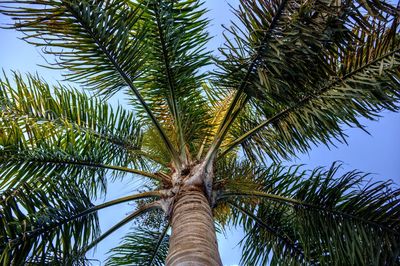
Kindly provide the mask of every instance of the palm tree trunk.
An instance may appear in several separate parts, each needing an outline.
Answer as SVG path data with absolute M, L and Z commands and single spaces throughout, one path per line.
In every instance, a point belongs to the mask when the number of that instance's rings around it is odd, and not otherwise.
M 196 265 L 213 266 L 217 266 L 222 265 L 218 249 L 215 230 L 211 208 L 204 192 L 198 190 L 182 191 L 174 205 L 171 220 L 172 233 L 170 241 L 169 253 L 166 262 L 166 266 L 192 266 Z

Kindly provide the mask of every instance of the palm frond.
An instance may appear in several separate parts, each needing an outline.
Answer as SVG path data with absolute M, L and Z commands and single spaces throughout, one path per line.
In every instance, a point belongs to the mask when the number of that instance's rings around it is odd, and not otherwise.
M 106 175 L 110 170 L 115 177 L 122 177 L 125 172 L 159 179 L 152 174 L 134 167 L 148 169 L 146 160 L 140 155 L 136 154 L 136 150 L 140 151 L 142 144 L 142 134 L 140 125 L 135 121 L 132 114 L 119 108 L 115 113 L 109 105 L 98 103 L 96 99 L 91 99 L 83 93 L 56 88 L 51 92 L 49 86 L 34 77 L 30 77 L 28 85 L 16 74 L 17 89 L 12 89 L 8 81 L 3 82 L 1 99 L 3 106 L 0 116 L 1 133 L 0 140 L 1 147 L 0 152 L 1 176 L 0 185 L 1 189 L 16 187 L 22 184 L 38 178 L 62 178 L 66 176 L 75 176 L 76 182 L 91 188 L 92 195 L 96 195 L 98 188 L 105 189 L 106 185 Z
M 237 14 L 244 27 L 234 26 L 230 31 L 235 41 L 228 42 L 227 47 L 221 50 L 224 56 L 220 64 L 222 68 L 219 78 L 221 85 L 229 89 L 240 88 L 247 95 L 250 111 L 239 117 L 241 129 L 232 132 L 238 139 L 226 148 L 224 154 L 240 143 L 249 157 L 254 158 L 266 154 L 274 159 L 292 157 L 296 151 L 304 152 L 308 150 L 312 143 L 332 144 L 332 139 L 345 141 L 342 124 L 361 127 L 357 117 L 375 118 L 381 109 L 396 110 L 399 99 L 398 84 L 399 75 L 398 66 L 398 21 L 396 9 L 385 3 L 377 4 L 373 1 L 365 1 L 359 4 L 354 1 L 331 3 L 320 1 L 290 1 L 243 1 Z M 365 15 L 372 5 L 374 15 Z M 249 64 L 254 67 L 248 69 Z
M 84 1 L 65 1 L 61 0 L 29 1 L 0 1 L 3 5 L 0 12 L 12 18 L 16 23 L 10 27 L 25 33 L 24 39 L 35 46 L 42 47 L 43 53 L 54 55 L 58 58 L 53 66 L 70 70 L 66 75 L 69 80 L 81 82 L 85 82 L 85 85 L 109 95 L 114 93 L 126 85 L 126 81 L 131 81 L 139 75 L 139 69 L 143 63 L 141 55 L 143 49 L 141 41 L 144 37 L 144 31 L 130 31 L 137 28 L 136 24 L 140 17 L 139 9 L 133 10 L 126 1 L 98 1 L 94 0 Z
M 206 10 L 202 7 L 203 3 L 197 0 L 167 1 L 154 0 L 137 2 L 138 7 L 144 9 L 142 17 L 146 26 L 147 33 L 144 41 L 148 50 L 146 57 L 145 70 L 135 84 L 144 90 L 144 97 L 164 127 L 169 129 L 169 134 L 180 147 L 181 154 L 185 154 L 186 144 L 191 151 L 204 135 L 207 119 L 207 109 L 206 103 L 201 93 L 201 85 L 206 76 L 203 69 L 210 62 L 210 55 L 204 47 L 209 38 L 206 29 L 209 21 L 204 17 Z
M 232 124 L 236 119 L 249 99 L 244 92 L 248 85 L 248 81 L 251 75 L 251 72 L 255 69 L 258 62 L 262 55 L 263 46 L 259 45 L 254 51 L 252 56 L 250 51 L 245 49 L 242 29 L 234 23 L 231 29 L 227 29 L 234 37 L 234 41 L 230 40 L 229 37 L 224 34 L 226 41 L 226 47 L 219 50 L 223 58 L 222 60 L 216 60 L 218 66 L 220 67 L 221 71 L 216 73 L 217 78 L 216 83 L 221 87 L 230 90 L 237 90 L 224 117 L 221 122 L 219 128 L 212 145 L 207 155 L 207 160 L 212 160 Z M 270 13 L 272 19 L 268 25 L 261 39 L 261 43 L 267 43 L 281 18 L 288 3 L 288 0 L 284 0 L 280 3 L 276 3 L 276 13 Z M 241 1 L 242 5 L 248 8 L 250 12 L 258 7 L 257 2 L 254 1 L 250 2 Z M 246 55 L 254 57 L 247 60 L 242 60 Z M 241 12 L 237 11 L 237 15 L 240 19 Z M 237 46 L 233 45 L 235 41 Z M 273 11 L 271 9 L 267 11 Z
M 140 74 L 146 49 L 144 39 L 146 32 L 143 24 L 138 22 L 141 18 L 142 12 L 140 8 L 133 8 L 129 1 L 100 1 L 96 0 L 80 1 L 49 0 L 43 1 L 22 1 L 0 1 L 3 5 L 0 12 L 11 17 L 16 22 L 12 27 L 23 32 L 27 35 L 23 38 L 38 47 L 43 47 L 43 52 L 56 56 L 57 60 L 54 65 L 60 68 L 70 70 L 66 75 L 67 80 L 83 82 L 86 87 L 95 89 L 108 96 L 125 87 L 131 90 L 142 106 L 160 135 L 170 154 L 175 163 L 179 163 L 179 158 L 172 144 L 154 115 L 133 82 Z
M 167 233 L 169 226 L 167 225 L 157 230 L 140 227 L 134 228 L 122 239 L 120 245 L 110 250 L 111 255 L 107 260 L 106 265 L 112 266 L 123 265 L 146 265 L 150 266 L 153 265 L 160 266 L 164 264 L 168 251 L 169 241 L 169 237 Z
M 125 165 L 128 159 L 138 167 L 145 168 L 144 154 L 142 145 L 143 133 L 142 126 L 135 118 L 133 113 L 125 110 L 120 106 L 114 108 L 97 97 L 89 95 L 75 89 L 60 85 L 56 86 L 51 86 L 37 76 L 27 75 L 25 79 L 19 73 L 14 73 L 11 82 L 6 75 L 0 82 L 0 100 L 2 104 L 1 116 L 3 119 L 22 120 L 29 121 L 30 123 L 51 124 L 56 128 L 72 130 L 91 137 L 100 139 L 105 142 L 115 145 L 115 154 L 125 154 L 126 159 L 121 160 L 121 164 Z
M 0 261 L 5 265 L 21 265 L 24 261 L 28 265 L 42 265 L 48 263 L 58 265 L 85 265 L 86 259 L 83 251 L 94 242 L 99 239 L 98 232 L 97 211 L 118 204 L 130 201 L 161 197 L 159 191 L 145 192 L 116 199 L 94 206 L 86 195 L 85 191 L 81 190 L 71 177 L 55 181 L 50 179 L 43 182 L 38 180 L 29 184 L 25 183 L 17 189 L 8 189 L 0 193 L 0 224 L 2 228 L 0 232 Z
M 60 179 L 66 176 L 73 176 L 78 183 L 90 189 L 92 196 L 98 195 L 99 188 L 104 191 L 106 187 L 106 176 L 107 172 L 112 171 L 114 177 L 121 177 L 127 173 L 139 174 L 145 176 L 158 179 L 153 175 L 144 171 L 136 170 L 131 168 L 114 165 L 120 158 L 114 155 L 114 146 L 110 146 L 96 138 L 92 138 L 88 135 L 84 135 L 78 134 L 72 130 L 66 131 L 55 130 L 51 125 L 32 123 L 20 124 L 21 121 L 11 121 L 3 119 L 1 122 L 2 128 L 0 159 L 2 180 L 0 181 L 0 185 L 2 189 L 6 188 L 17 187 L 21 184 L 39 178 L 45 178 Z
M 219 128 L 223 123 L 223 119 L 225 119 L 226 115 L 229 111 L 230 103 L 235 95 L 233 93 L 225 91 L 226 90 L 219 89 L 211 84 L 206 84 L 206 83 L 202 85 L 204 91 L 207 96 L 210 107 L 209 106 L 210 111 L 209 112 L 212 118 L 210 121 L 208 132 L 204 138 L 197 155 L 197 159 L 200 160 L 206 150 L 210 150 L 210 147 L 214 144 L 215 140 L 213 141 L 212 137 L 216 137 L 219 132 Z M 227 144 L 235 140 L 228 137 L 227 135 L 221 142 L 223 144 Z
M 231 213 L 232 221 L 243 226 L 247 234 L 243 241 L 243 251 L 242 263 L 254 265 L 268 261 L 274 265 L 282 263 L 294 264 L 298 263 L 305 264 L 367 264 L 378 265 L 383 264 L 392 265 L 398 262 L 400 253 L 400 224 L 398 219 L 400 212 L 400 190 L 391 188 L 392 182 L 367 182 L 366 175 L 355 171 L 336 176 L 341 165 L 336 163 L 329 169 L 318 168 L 312 172 L 302 171 L 299 166 L 287 168 L 279 165 L 273 165 L 267 168 L 253 167 L 248 164 L 237 165 L 233 178 L 219 181 L 225 191 L 221 198 L 229 198 L 232 204 Z
M 257 234 L 261 241 L 265 241 L 256 247 L 252 245 L 253 251 L 246 247 L 242 255 L 242 262 L 245 264 L 255 263 L 257 265 L 268 265 L 269 260 L 271 260 L 271 265 L 275 265 L 283 262 L 287 265 L 297 265 L 304 261 L 304 254 L 302 249 L 298 247 L 298 244 L 294 241 L 281 229 L 266 223 L 251 212 L 233 202 L 228 201 L 228 205 L 232 208 L 233 215 L 241 216 L 238 223 L 247 223 L 248 226 L 257 225 L 261 230 L 254 232 L 258 229 L 249 230 L 244 239 L 240 242 L 243 246 L 250 243 L 249 238 L 253 237 Z M 273 243 L 270 242 L 266 245 L 265 239 L 273 239 Z M 276 217 L 271 215 L 268 217 Z M 268 256 L 264 256 L 264 254 L 268 254 Z
M 47 254 L 40 258 L 35 258 L 27 260 L 25 264 L 23 265 L 30 266 L 51 265 L 59 265 L 63 262 L 63 254 Z M 68 264 L 68 265 L 79 266 L 88 266 L 93 265 L 92 260 L 84 257 L 81 254 L 71 253 L 69 254 L 68 255 L 68 260 L 64 260 L 64 262 Z
M 102 146 L 94 141 L 81 140 L 72 132 L 56 132 L 52 129 L 44 126 L 31 125 L 27 124 L 22 128 L 14 121 L 10 121 L 2 120 L 2 138 L 0 139 L 2 147 L 0 151 L 1 177 L 1 189 L 16 188 L 25 183 L 40 179 L 44 182 L 43 178 L 62 179 L 66 176 L 75 176 L 76 182 L 90 189 L 93 196 L 97 195 L 99 190 L 104 191 L 106 187 L 106 168 L 95 167 L 100 164 L 103 159 L 100 153 Z
M 1 193 L 0 208 L 0 262 L 4 265 L 22 265 L 26 263 L 37 263 L 42 264 L 49 260 L 57 264 L 71 264 L 77 257 L 78 251 L 98 235 L 98 220 L 96 212 L 75 218 L 72 222 L 69 218 L 84 211 L 93 206 L 89 199 L 73 180 L 64 179 L 55 181 L 47 179 L 46 183 L 36 182 L 25 184 L 16 190 L 10 189 Z

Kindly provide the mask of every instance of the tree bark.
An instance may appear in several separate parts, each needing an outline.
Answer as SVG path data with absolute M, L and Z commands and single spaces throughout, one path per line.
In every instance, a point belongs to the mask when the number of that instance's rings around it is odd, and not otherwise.
M 174 205 L 171 220 L 172 234 L 170 240 L 169 253 L 166 262 L 166 266 L 198 266 L 202 265 L 207 266 L 218 266 L 222 265 L 219 253 L 218 248 L 212 212 L 210 205 L 204 192 L 199 189 L 193 189 L 181 192 Z

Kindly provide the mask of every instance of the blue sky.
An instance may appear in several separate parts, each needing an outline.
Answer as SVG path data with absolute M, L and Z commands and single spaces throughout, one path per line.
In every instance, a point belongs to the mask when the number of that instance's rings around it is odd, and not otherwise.
M 341 160 L 344 165 L 344 170 L 358 169 L 367 172 L 373 173 L 372 178 L 382 180 L 393 179 L 398 185 L 400 181 L 400 113 L 383 112 L 379 121 L 363 121 L 370 133 L 369 135 L 358 129 L 347 128 L 346 132 L 348 136 L 348 145 L 338 144 L 337 148 L 316 147 L 308 154 L 301 155 L 292 163 L 303 163 L 310 169 L 316 166 L 328 166 L 334 161 Z M 60 73 L 54 70 L 50 70 L 37 66 L 37 64 L 46 64 L 38 49 L 33 47 L 18 39 L 21 35 L 11 30 L 0 30 L 0 67 L 9 73 L 9 70 L 17 70 L 22 73 L 31 72 L 37 72 L 48 81 L 55 82 L 61 79 Z M 206 6 L 210 9 L 209 16 L 212 20 L 210 30 L 211 36 L 217 36 L 210 42 L 210 48 L 217 48 L 222 41 L 221 37 L 222 29 L 221 24 L 227 24 L 232 17 L 228 4 L 236 6 L 239 1 L 206 0 Z M 237 265 L 240 258 L 240 249 L 236 246 L 242 235 L 239 229 L 227 233 L 228 238 L 219 235 L 219 245 L 224 265 Z M 128 203 L 100 212 L 101 225 L 104 230 L 116 223 L 133 209 Z M 104 253 L 114 246 L 130 227 L 126 226 L 99 245 L 93 257 L 104 259 Z M 110 187 L 109 199 L 117 198 L 128 194 L 141 184 L 128 180 L 122 184 Z M 4 16 L 0 15 L 0 23 L 2 24 L 8 21 Z

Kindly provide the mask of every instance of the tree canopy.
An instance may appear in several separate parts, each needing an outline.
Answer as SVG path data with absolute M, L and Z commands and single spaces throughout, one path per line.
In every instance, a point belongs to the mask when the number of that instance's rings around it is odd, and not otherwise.
M 204 192 L 212 209 L 216 230 L 226 230 L 229 224 L 244 227 L 242 265 L 396 265 L 400 263 L 400 189 L 391 182 L 371 181 L 367 174 L 357 171 L 342 173 L 337 162 L 328 167 L 306 171 L 303 166 L 283 166 L 282 162 L 308 151 L 315 145 L 332 145 L 336 142 L 346 142 L 345 126 L 363 128 L 361 119 L 375 120 L 382 110 L 398 111 L 400 107 L 400 68 L 399 7 L 380 0 L 241 0 L 238 8 L 234 10 L 237 19 L 225 27 L 225 43 L 218 51 L 218 56 L 206 48 L 209 40 L 207 11 L 200 0 L 83 0 L 20 0 L 12 1 L 0 0 L 0 12 L 12 18 L 11 28 L 23 32 L 23 39 L 54 58 L 48 67 L 64 70 L 66 80 L 78 83 L 90 92 L 62 84 L 50 85 L 37 74 L 2 74 L 0 85 L 0 262 L 5 265 L 84 265 L 88 263 L 85 253 L 122 226 L 136 219 L 143 225 L 134 227 L 110 253 L 107 265 L 163 265 L 169 251 L 169 231 L 174 205 L 183 190 L 195 188 Z M 145 181 L 142 192 L 96 205 L 94 201 L 105 197 L 109 182 L 118 182 L 129 176 Z M 135 202 L 135 210 L 105 232 L 100 232 L 98 210 L 125 202 Z M 107 100 L 120 90 L 128 98 L 129 106 L 108 104 Z

